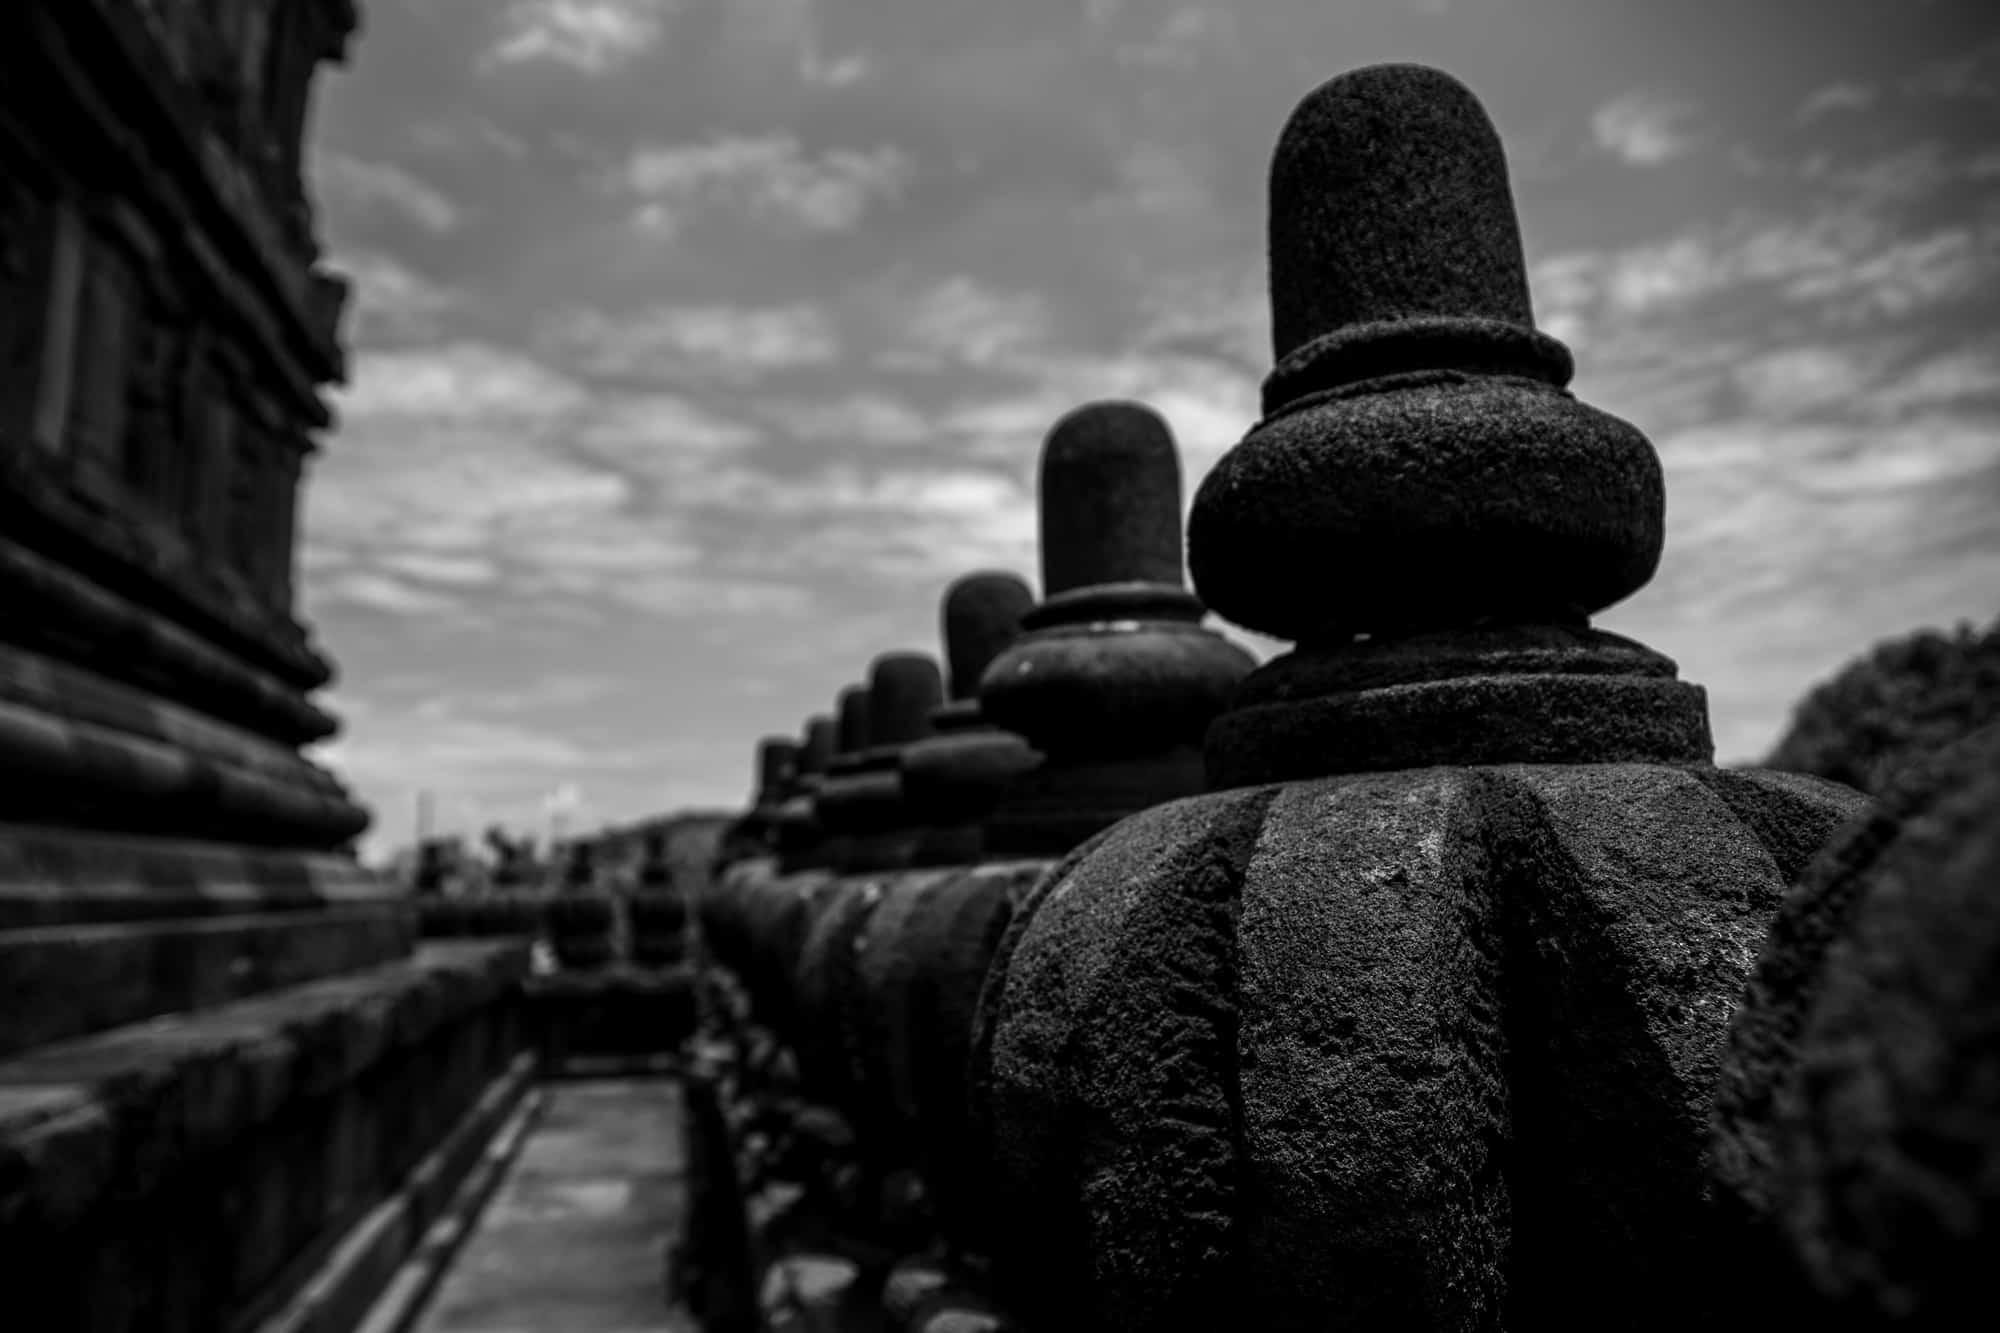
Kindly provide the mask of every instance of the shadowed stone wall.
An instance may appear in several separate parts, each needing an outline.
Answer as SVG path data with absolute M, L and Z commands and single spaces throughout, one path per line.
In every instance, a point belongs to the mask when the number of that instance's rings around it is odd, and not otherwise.
M 302 476 L 330 419 L 321 391 L 345 375 L 337 327 L 348 288 L 322 267 L 299 175 L 313 74 L 345 55 L 359 18 L 352 0 L 22 0 L 0 10 L 0 597 L 0 1048 L 0 1252 L 7 1255 L 10 1307 L 48 1333 L 300 1326 L 350 1328 L 407 1250 L 448 1213 L 460 1180 L 533 1075 L 517 1019 L 526 948 L 513 943 L 418 943 L 411 907 L 351 854 L 369 817 L 334 776 L 300 752 L 338 729 L 311 697 L 334 673 L 295 612 L 296 513 Z

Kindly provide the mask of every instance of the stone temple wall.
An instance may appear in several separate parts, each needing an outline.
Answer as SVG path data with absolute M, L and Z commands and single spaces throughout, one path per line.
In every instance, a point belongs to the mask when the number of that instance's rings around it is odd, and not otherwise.
M 331 419 L 321 391 L 345 373 L 337 332 L 347 285 L 321 268 L 299 170 L 311 83 L 321 64 L 343 59 L 359 20 L 353 0 L 21 0 L 0 10 L 0 1119 L 0 1249 L 9 1278 L 9 1325 L 51 1331 L 342 1326 L 451 1209 L 488 1136 L 514 1111 L 532 1071 L 517 1012 L 528 952 L 520 941 L 420 941 L 414 910 L 351 852 L 369 816 L 334 776 L 300 752 L 338 727 L 311 697 L 333 674 L 293 607 L 296 510 L 305 469 Z

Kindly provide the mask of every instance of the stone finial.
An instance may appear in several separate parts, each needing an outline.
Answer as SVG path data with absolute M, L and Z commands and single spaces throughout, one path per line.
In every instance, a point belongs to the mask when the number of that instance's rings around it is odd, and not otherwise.
M 1247 680 L 1209 740 L 1209 780 L 1219 787 L 1371 768 L 1502 762 L 1706 761 L 1712 753 L 1703 692 L 1674 679 L 1674 663 L 1636 643 L 1590 629 L 1588 618 L 1644 586 L 1661 558 L 1665 492 L 1656 452 L 1638 429 L 1569 396 L 1570 352 L 1534 326 L 1504 152 L 1485 110 L 1457 79 L 1421 66 L 1381 65 L 1338 76 L 1305 97 L 1282 133 L 1271 165 L 1269 255 L 1276 365 L 1264 384 L 1264 417 L 1201 483 L 1188 524 L 1190 569 L 1201 596 L 1224 618 L 1300 645 Z
M 911 651 L 878 655 L 871 665 L 867 716 L 870 747 L 902 746 L 922 738 L 930 733 L 930 714 L 943 700 L 942 678 L 935 658 Z
M 865 685 L 850 685 L 841 691 L 837 700 L 834 758 L 855 755 L 869 747 L 869 688 Z
M 1505 156 L 1493 126 L 1473 94 L 1454 78 L 1426 67 L 1385 64 L 1331 79 L 1301 102 L 1279 139 L 1270 174 L 1269 268 L 1277 364 L 1264 384 L 1264 418 L 1203 482 L 1189 521 L 1190 564 L 1197 589 L 1218 614 L 1252 629 L 1297 642 L 1501 621 L 1576 623 L 1638 590 L 1654 573 L 1663 542 L 1664 490 L 1657 456 L 1640 431 L 1563 393 L 1573 369 L 1568 349 L 1534 327 Z
M 1180 461 L 1170 429 L 1155 411 L 1137 402 L 1108 401 L 1081 406 L 1059 419 L 1047 437 L 1040 472 L 1040 519 L 1044 596 L 1051 599 L 1075 590 L 1137 582 L 1179 587 L 1183 584 Z
M 815 867 L 824 831 L 818 821 L 814 803 L 838 748 L 838 722 L 830 715 L 815 715 L 806 721 L 797 753 L 791 788 L 777 814 L 774 835 L 782 872 L 790 873 Z
M 1020 737 L 987 724 L 975 690 L 989 665 L 1018 637 L 1024 616 L 1034 607 L 1034 598 L 1025 582 L 1011 573 L 987 571 L 962 576 L 948 587 L 942 602 L 940 618 L 951 675 L 951 699 L 930 715 L 936 735 L 907 747 L 900 762 L 904 797 L 913 816 L 925 827 L 912 863 L 921 866 L 969 863 L 982 859 L 984 840 L 982 822 L 1009 783 L 1038 764 L 1041 757 Z
M 1041 477 L 1044 599 L 1022 618 L 1023 633 L 989 665 L 980 683 L 980 711 L 991 725 L 1020 734 L 1049 760 L 996 806 L 988 844 L 1008 855 L 1054 855 L 1138 808 L 1202 790 L 1199 747 L 1207 726 L 1253 661 L 1241 649 L 1200 626 L 1205 607 L 1183 586 L 1179 535 L 1180 471 L 1171 432 L 1155 411 L 1131 402 L 1098 402 L 1076 409 L 1057 421 L 1044 444 Z
M 826 715 L 816 715 L 808 719 L 803 732 L 797 765 L 797 775 L 802 779 L 823 774 L 836 749 L 838 739 L 837 724 L 834 718 Z
M 758 744 L 758 805 L 773 805 L 782 800 L 785 792 L 793 780 L 800 747 L 797 741 L 789 737 L 764 737 Z
M 1035 605 L 1035 597 L 1025 581 L 1010 572 L 982 571 L 962 576 L 948 587 L 941 610 L 942 630 L 949 670 L 948 699 L 954 702 L 976 699 L 981 677 L 988 666 L 1020 633 L 1022 619 Z
M 869 685 L 863 690 L 842 693 L 841 746 L 815 796 L 813 810 L 830 836 L 824 853 L 833 869 L 864 872 L 908 866 L 918 838 L 903 799 L 899 769 L 902 754 L 912 744 L 930 735 L 930 714 L 943 700 L 942 678 L 936 659 L 918 653 L 885 653 L 871 663 Z M 849 742 L 858 737 L 866 743 L 859 749 L 849 748 Z

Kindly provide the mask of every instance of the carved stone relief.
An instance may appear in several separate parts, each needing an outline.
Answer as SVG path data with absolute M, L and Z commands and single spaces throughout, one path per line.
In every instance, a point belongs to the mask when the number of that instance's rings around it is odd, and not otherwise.
M 47 334 L 54 237 L 54 213 L 45 200 L 10 174 L 0 180 L 0 434 L 16 440 L 31 433 L 40 389 Z
M 155 293 L 141 305 L 135 337 L 132 374 L 129 378 L 125 434 L 123 445 L 123 470 L 126 484 L 142 507 L 158 518 L 173 519 L 180 490 L 180 442 L 176 428 L 174 379 L 182 335 L 175 300 Z
M 93 479 L 109 480 L 121 473 L 129 376 L 132 371 L 137 284 L 132 262 L 122 247 L 96 232 L 87 237 L 74 351 L 74 386 L 64 437 L 78 468 Z

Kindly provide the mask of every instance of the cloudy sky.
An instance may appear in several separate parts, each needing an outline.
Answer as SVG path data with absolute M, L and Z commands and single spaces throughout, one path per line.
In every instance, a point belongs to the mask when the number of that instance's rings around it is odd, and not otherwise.
M 343 671 L 328 699 L 348 728 L 324 753 L 377 811 L 376 853 L 412 835 L 418 790 L 434 791 L 434 828 L 472 832 L 490 820 L 544 830 L 552 808 L 580 828 L 687 805 L 737 806 L 748 792 L 755 738 L 794 730 L 885 649 L 935 647 L 938 594 L 958 572 L 994 565 L 1036 575 L 1033 469 L 1046 426 L 1091 397 L 1134 396 L 1157 406 L 1180 438 L 1189 487 L 1249 426 L 1271 357 L 1262 250 L 1269 150 L 1293 103 L 1320 80 L 1363 63 L 1412 59 L 1449 69 L 1479 93 L 1508 143 L 1539 322 L 1576 351 L 1578 394 L 1646 429 L 1666 462 L 1670 538 L 1660 577 L 1600 622 L 1663 649 L 1709 691 L 1721 760 L 1762 754 L 1803 690 L 1878 637 L 2000 610 L 2000 29 L 1984 0 L 1264 0 L 369 0 L 351 65 L 321 80 L 310 177 L 332 261 L 355 279 L 352 373 L 306 495 L 303 609 Z

